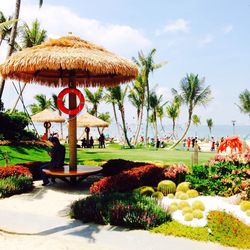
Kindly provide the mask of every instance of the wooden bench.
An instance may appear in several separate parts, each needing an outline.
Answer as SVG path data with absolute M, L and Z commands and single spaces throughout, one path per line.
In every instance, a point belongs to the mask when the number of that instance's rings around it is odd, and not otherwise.
M 68 165 L 66 165 L 62 168 L 64 169 L 55 170 L 57 169 L 43 169 L 43 172 L 52 177 L 60 179 L 70 184 L 75 184 L 79 183 L 84 179 L 91 175 L 99 173 L 102 169 L 102 167 L 96 166 L 79 165 L 77 166 L 77 170 L 70 170 Z

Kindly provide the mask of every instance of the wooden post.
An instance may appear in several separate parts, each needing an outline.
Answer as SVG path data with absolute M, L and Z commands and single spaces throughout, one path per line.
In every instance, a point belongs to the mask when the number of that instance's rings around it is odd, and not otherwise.
M 76 119 L 76 115 L 69 115 L 69 126 L 68 130 L 69 146 L 69 166 L 70 170 L 77 170 L 77 146 Z M 71 93 L 69 93 L 69 109 L 75 109 L 76 107 L 76 95 Z M 72 88 L 76 88 L 75 79 L 75 71 L 73 70 L 70 71 L 69 82 L 69 87 Z
M 198 157 L 199 147 L 197 142 L 196 141 L 194 145 L 193 160 L 193 164 L 198 164 Z

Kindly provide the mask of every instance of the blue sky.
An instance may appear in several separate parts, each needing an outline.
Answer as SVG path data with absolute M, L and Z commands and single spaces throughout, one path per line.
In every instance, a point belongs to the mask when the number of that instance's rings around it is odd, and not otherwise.
M 151 87 L 157 85 L 157 91 L 164 95 L 164 100 L 171 100 L 171 88 L 178 88 L 180 80 L 188 73 L 194 73 L 206 78 L 206 84 L 211 86 L 214 98 L 206 108 L 201 107 L 195 110 L 196 114 L 200 116 L 202 124 L 206 124 L 206 118 L 212 118 L 215 124 L 231 124 L 231 120 L 236 120 L 237 125 L 249 124 L 249 116 L 240 113 L 235 104 L 238 100 L 239 93 L 246 88 L 250 89 L 250 34 L 249 30 L 250 24 L 250 0 L 161 0 L 150 1 L 134 0 L 101 0 L 81 1 L 45 0 L 42 9 L 38 10 L 38 1 L 30 0 L 22 0 L 21 20 L 30 23 L 37 16 L 43 27 L 47 30 L 50 37 L 60 37 L 70 31 L 75 35 L 97 43 L 128 58 L 136 56 L 139 50 L 143 50 L 146 55 L 152 47 L 157 49 L 155 62 L 168 61 L 167 65 L 156 71 L 150 78 Z M 31 103 L 33 96 L 37 93 L 44 93 L 50 95 L 51 92 L 58 93 L 59 89 L 50 89 L 31 84 L 24 94 L 27 105 Z M 13 11 L 15 0 L 0 0 L 0 9 L 9 14 Z M 4 94 L 4 99 L 7 105 L 11 107 L 15 94 L 12 87 L 9 83 Z M 131 105 L 127 103 L 127 119 L 132 122 L 135 112 Z M 184 124 L 186 120 L 186 109 L 183 108 L 179 123 Z M 0 60 L 3 61 L 5 47 L 1 47 Z M 111 110 L 107 105 L 102 111 Z M 170 120 L 165 119 L 165 123 L 170 124 Z

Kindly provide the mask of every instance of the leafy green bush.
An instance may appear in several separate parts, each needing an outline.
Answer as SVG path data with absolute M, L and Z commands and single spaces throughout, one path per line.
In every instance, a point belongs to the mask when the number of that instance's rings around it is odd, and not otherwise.
M 135 228 L 148 229 L 154 227 L 163 223 L 170 220 L 170 215 L 165 212 L 161 207 L 157 205 L 154 199 L 134 193 L 114 193 L 110 194 L 98 194 L 90 196 L 82 200 L 74 202 L 71 208 L 71 217 L 78 219 L 84 222 L 94 222 L 100 224 L 109 224 L 115 225 L 122 226 L 130 228 Z
M 223 211 L 210 211 L 208 215 L 208 225 L 215 240 L 219 241 L 221 244 L 241 248 L 247 249 L 250 248 L 250 227 L 246 225 L 240 221 L 232 215 L 227 213 Z
M 0 197 L 2 198 L 11 196 L 11 195 L 23 193 L 32 190 L 33 186 L 33 182 L 31 177 L 27 176 L 17 176 L 13 175 L 15 176 L 10 176 L 6 178 L 2 179 L 0 179 Z

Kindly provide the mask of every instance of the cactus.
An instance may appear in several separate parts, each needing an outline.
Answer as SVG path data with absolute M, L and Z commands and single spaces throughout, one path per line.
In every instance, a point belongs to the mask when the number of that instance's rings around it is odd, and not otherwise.
M 172 193 L 175 193 L 176 189 L 176 184 L 172 181 L 168 180 L 164 180 L 158 183 L 158 185 L 157 190 L 160 191 L 165 195 Z
M 194 202 L 193 200 L 192 207 L 195 211 L 196 209 L 199 210 L 204 211 L 205 209 L 205 207 L 203 202 L 198 200 L 195 200 Z
M 175 193 L 175 197 L 178 199 L 180 199 L 180 197 L 182 194 L 186 194 L 185 193 L 181 191 L 178 191 Z
M 182 214 L 183 216 L 188 213 L 192 213 L 193 211 L 191 207 L 184 207 L 182 210 Z
M 169 207 L 169 209 L 170 213 L 175 212 L 177 209 L 178 211 L 178 206 L 174 204 L 171 204 Z
M 203 218 L 203 214 L 202 211 L 196 209 L 196 210 L 193 211 L 193 217 L 198 219 L 202 219 Z
M 246 215 L 249 216 L 250 216 L 250 209 L 246 211 Z
M 162 200 L 164 197 L 163 193 L 158 191 L 156 192 L 154 192 L 151 197 L 157 200 Z
M 189 190 L 185 193 L 187 194 L 189 198 L 194 198 L 199 196 L 199 195 L 198 191 L 197 191 L 193 189 Z
M 181 200 L 187 200 L 189 198 L 187 194 L 185 193 L 184 193 L 180 195 L 179 198 Z
M 189 203 L 186 201 L 180 201 L 178 205 L 178 208 L 181 210 L 185 208 L 186 207 L 190 207 Z
M 187 192 L 189 189 L 189 182 L 184 182 L 180 183 L 177 187 L 176 191 L 178 191 Z
M 193 214 L 192 213 L 188 213 L 184 215 L 184 220 L 187 221 L 192 221 L 193 219 Z
M 150 196 L 154 193 L 154 189 L 152 187 L 148 186 L 143 186 L 137 189 L 135 190 L 142 195 Z
M 167 197 L 171 199 L 173 199 L 175 197 L 174 194 L 170 193 L 172 194 L 168 194 Z
M 240 208 L 243 212 L 244 211 L 250 210 L 250 201 L 242 201 L 240 204 Z

